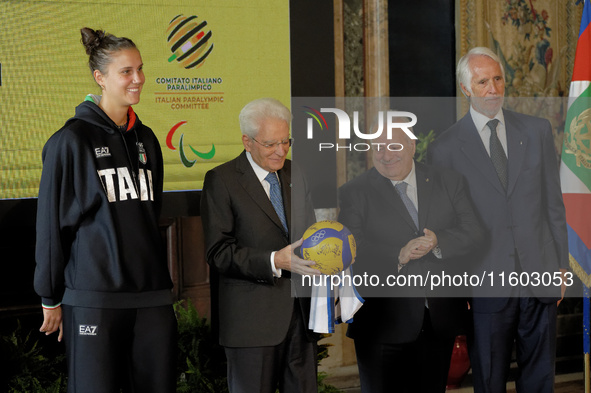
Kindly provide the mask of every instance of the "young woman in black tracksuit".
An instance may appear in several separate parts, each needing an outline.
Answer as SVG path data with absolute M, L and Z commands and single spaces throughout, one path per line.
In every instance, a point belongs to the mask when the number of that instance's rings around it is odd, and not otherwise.
M 123 391 L 167 393 L 175 391 L 176 350 L 176 321 L 172 307 L 171 282 L 158 227 L 163 181 L 163 159 L 158 141 L 151 129 L 141 123 L 131 106 L 138 103 L 145 79 L 141 55 L 131 40 L 84 27 L 81 32 L 93 77 L 102 90 L 102 96 L 90 96 L 76 108 L 75 116 L 48 140 L 43 150 L 43 167 L 38 200 L 35 289 L 42 299 L 44 320 L 40 330 L 48 335 L 59 330 L 58 340 L 65 339 L 68 362 L 68 392 L 116 392 Z

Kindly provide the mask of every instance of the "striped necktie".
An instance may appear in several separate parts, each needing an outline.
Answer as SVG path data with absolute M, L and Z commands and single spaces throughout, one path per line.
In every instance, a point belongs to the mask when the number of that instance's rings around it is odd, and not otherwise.
M 408 196 L 407 191 L 408 183 L 403 181 L 395 185 L 395 188 L 400 196 L 402 200 L 414 223 L 417 230 L 419 229 L 418 218 L 418 213 L 416 208 L 414 204 Z
M 275 172 L 271 172 L 264 178 L 270 185 L 270 200 L 284 228 L 287 233 L 288 231 L 287 223 L 286 221 L 282 197 L 278 179 Z

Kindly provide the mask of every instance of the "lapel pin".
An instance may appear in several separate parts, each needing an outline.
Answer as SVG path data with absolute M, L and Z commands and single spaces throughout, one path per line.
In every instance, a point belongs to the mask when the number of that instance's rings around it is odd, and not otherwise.
M 429 182 L 429 178 L 425 178 L 427 179 L 424 181 Z

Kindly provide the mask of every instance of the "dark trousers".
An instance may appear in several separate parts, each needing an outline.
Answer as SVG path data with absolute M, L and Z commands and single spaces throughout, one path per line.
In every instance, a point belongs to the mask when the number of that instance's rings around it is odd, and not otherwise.
M 310 342 L 306 337 L 306 327 L 304 323 L 298 301 L 296 301 L 289 330 L 283 342 L 276 346 L 239 348 L 233 347 L 224 347 L 228 364 L 228 385 L 231 393 L 275 393 L 277 388 L 282 393 L 317 393 L 317 364 L 316 360 L 317 346 L 316 341 Z
M 445 392 L 451 357 L 455 337 L 438 337 L 433 331 L 428 311 L 426 311 L 422 330 L 415 342 L 400 344 L 391 344 L 374 342 L 371 337 L 355 339 L 355 346 L 360 378 L 362 393 L 412 393 L 430 393 Z
M 554 391 L 555 358 L 556 350 L 556 324 L 557 306 L 555 302 L 546 304 L 533 297 L 517 297 L 509 299 L 506 307 L 498 313 L 480 313 L 474 310 L 474 336 L 471 351 L 471 359 L 475 393 L 505 393 L 509 374 L 512 350 L 515 342 L 518 368 L 518 375 L 516 381 L 516 391 L 522 393 L 531 392 L 542 393 Z
M 68 364 L 68 393 L 119 393 L 122 388 L 124 392 L 159 393 L 176 392 L 177 323 L 172 306 L 134 309 L 102 309 L 78 307 L 63 305 L 64 334 Z

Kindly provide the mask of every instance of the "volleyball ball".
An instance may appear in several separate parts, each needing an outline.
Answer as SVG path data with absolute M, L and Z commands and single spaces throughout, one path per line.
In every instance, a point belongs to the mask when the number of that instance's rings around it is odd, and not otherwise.
M 324 220 L 311 225 L 305 232 L 303 236 L 303 242 L 301 246 L 301 254 L 303 259 L 315 261 L 317 265 L 312 267 L 319 270 L 324 274 L 330 275 L 337 274 L 348 268 L 353 261 L 356 255 L 356 245 L 355 240 L 352 234 L 345 226 L 338 222 L 330 220 Z

